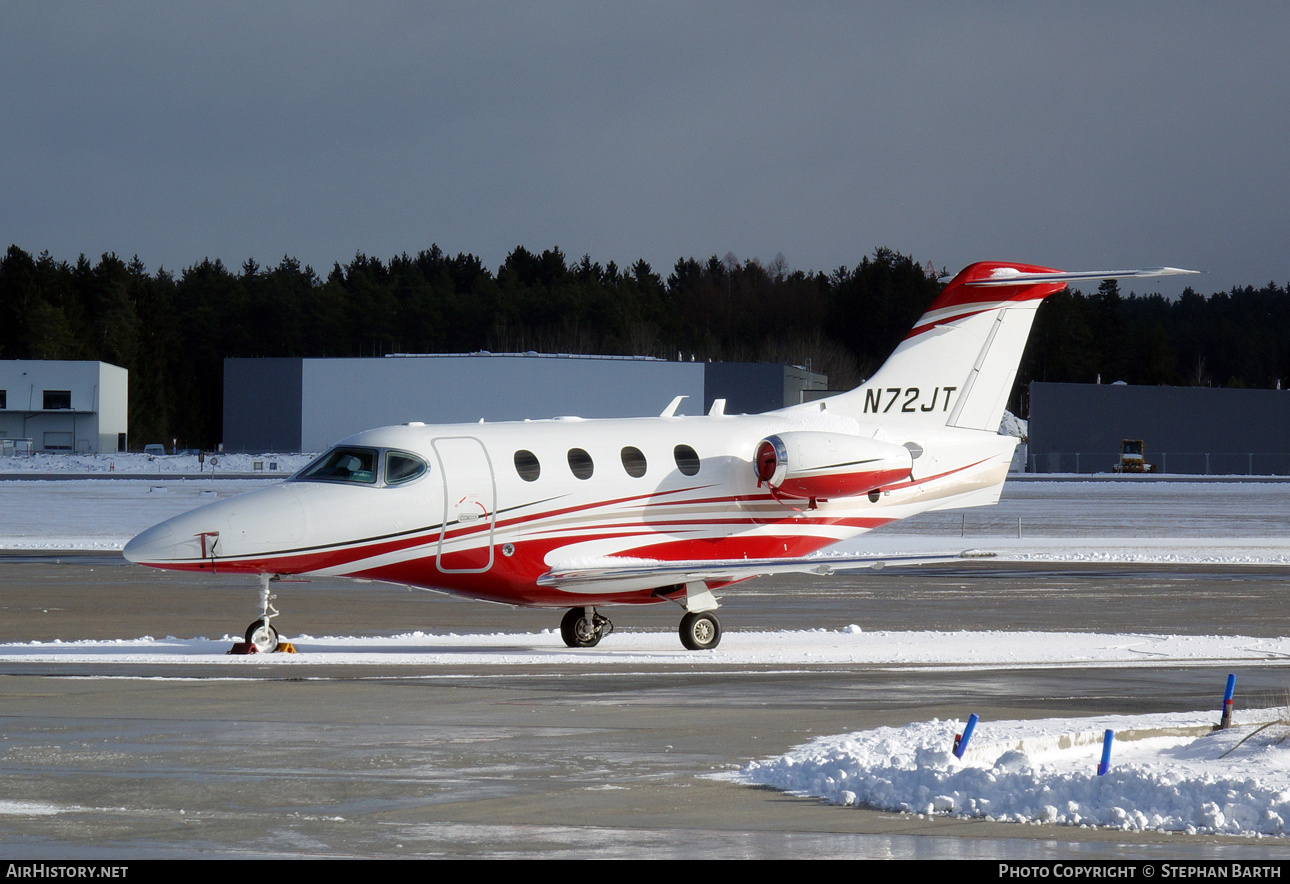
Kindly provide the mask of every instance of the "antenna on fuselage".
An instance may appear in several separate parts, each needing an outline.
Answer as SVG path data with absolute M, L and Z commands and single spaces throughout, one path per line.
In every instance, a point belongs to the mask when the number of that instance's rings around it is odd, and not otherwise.
M 683 399 L 689 398 L 688 395 L 677 395 L 661 413 L 659 417 L 670 417 L 674 416 Z

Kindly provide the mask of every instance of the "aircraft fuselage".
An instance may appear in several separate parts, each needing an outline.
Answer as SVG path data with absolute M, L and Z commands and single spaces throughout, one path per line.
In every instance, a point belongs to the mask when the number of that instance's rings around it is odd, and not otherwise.
M 290 481 L 177 516 L 137 536 L 124 552 L 131 561 L 167 569 L 282 575 L 330 575 L 383 580 L 516 605 L 556 606 L 657 603 L 681 587 L 638 585 L 641 579 L 576 588 L 544 586 L 537 581 L 554 568 L 628 559 L 666 561 L 758 559 L 799 557 L 916 512 L 997 493 L 1016 440 L 953 430 L 897 440 L 854 420 L 805 406 L 765 415 L 583 420 L 577 418 L 485 424 L 392 426 L 351 435 Z M 769 438 L 803 439 L 838 453 L 831 464 L 775 486 L 759 478 L 754 461 L 759 443 Z M 370 469 L 331 471 L 316 466 L 327 458 L 355 458 Z M 849 444 L 876 448 L 889 459 L 847 457 Z M 813 481 L 824 493 L 810 496 Z

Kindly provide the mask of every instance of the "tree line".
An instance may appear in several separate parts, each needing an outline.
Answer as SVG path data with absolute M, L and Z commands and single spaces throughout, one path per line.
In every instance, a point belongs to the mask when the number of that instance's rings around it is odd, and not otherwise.
M 642 259 L 628 267 L 568 258 L 556 247 L 538 253 L 517 246 L 493 273 L 473 254 L 448 255 L 437 247 L 384 261 L 361 254 L 323 276 L 289 256 L 270 268 L 249 259 L 237 270 L 206 259 L 176 274 L 106 253 L 94 264 L 83 255 L 71 263 L 11 246 L 0 263 L 0 359 L 81 359 L 106 361 L 130 370 L 130 437 L 141 442 L 178 438 L 182 447 L 210 447 L 221 439 L 223 359 L 227 357 L 345 357 L 407 352 L 554 352 L 806 364 L 829 375 L 831 389 L 850 389 L 877 368 L 939 292 L 941 272 L 885 247 L 833 272 L 792 270 L 784 260 L 679 259 L 665 278 Z M 1204 296 L 1189 289 L 1178 299 L 1122 293 L 1112 280 L 1089 296 L 1069 289 L 1044 301 L 1017 382 L 1123 380 L 1129 383 L 1269 387 L 1290 376 L 1290 291 L 1273 283 Z

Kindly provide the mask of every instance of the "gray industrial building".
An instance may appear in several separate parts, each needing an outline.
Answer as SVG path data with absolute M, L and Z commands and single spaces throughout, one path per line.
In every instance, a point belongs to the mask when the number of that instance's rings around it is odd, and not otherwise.
M 639 417 L 659 414 L 676 395 L 687 396 L 677 414 L 706 413 L 716 398 L 726 399 L 726 413 L 758 413 L 803 401 L 803 391 L 827 388 L 826 376 L 791 366 L 743 363 L 673 362 L 654 358 L 486 353 L 482 354 L 405 355 L 376 358 L 228 358 L 224 364 L 224 446 L 226 451 L 261 452 L 320 451 L 339 439 L 368 428 L 409 422 L 460 423 L 574 415 L 587 418 Z
M 1207 475 L 1290 475 L 1290 392 L 1277 390 L 1080 384 L 1035 382 L 1029 386 L 1029 471 L 1034 472 L 1111 472 L 1118 460 L 1122 439 L 1141 439 L 1145 444 L 1144 459 L 1160 472 Z
M 0 360 L 0 453 L 8 454 L 38 451 L 77 453 L 106 453 L 126 450 L 128 438 L 128 371 L 121 367 L 96 361 Z

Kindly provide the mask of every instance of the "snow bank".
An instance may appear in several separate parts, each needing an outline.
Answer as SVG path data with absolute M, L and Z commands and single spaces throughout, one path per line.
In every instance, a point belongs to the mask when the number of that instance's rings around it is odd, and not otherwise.
M 751 763 L 730 779 L 749 784 L 767 785 L 800 795 L 820 797 L 832 803 L 927 815 L 937 814 L 1005 821 L 1238 835 L 1284 835 L 1290 813 L 1290 713 L 1283 709 L 1249 711 L 1239 718 L 1245 725 L 1210 733 L 1218 712 L 1146 716 L 1110 716 L 1100 719 L 979 722 L 962 761 L 951 753 L 955 733 L 963 731 L 961 722 L 940 720 L 820 738 L 776 758 Z M 1116 732 L 1109 773 L 1097 777 L 1104 729 Z M 1259 730 L 1259 722 L 1282 721 Z

